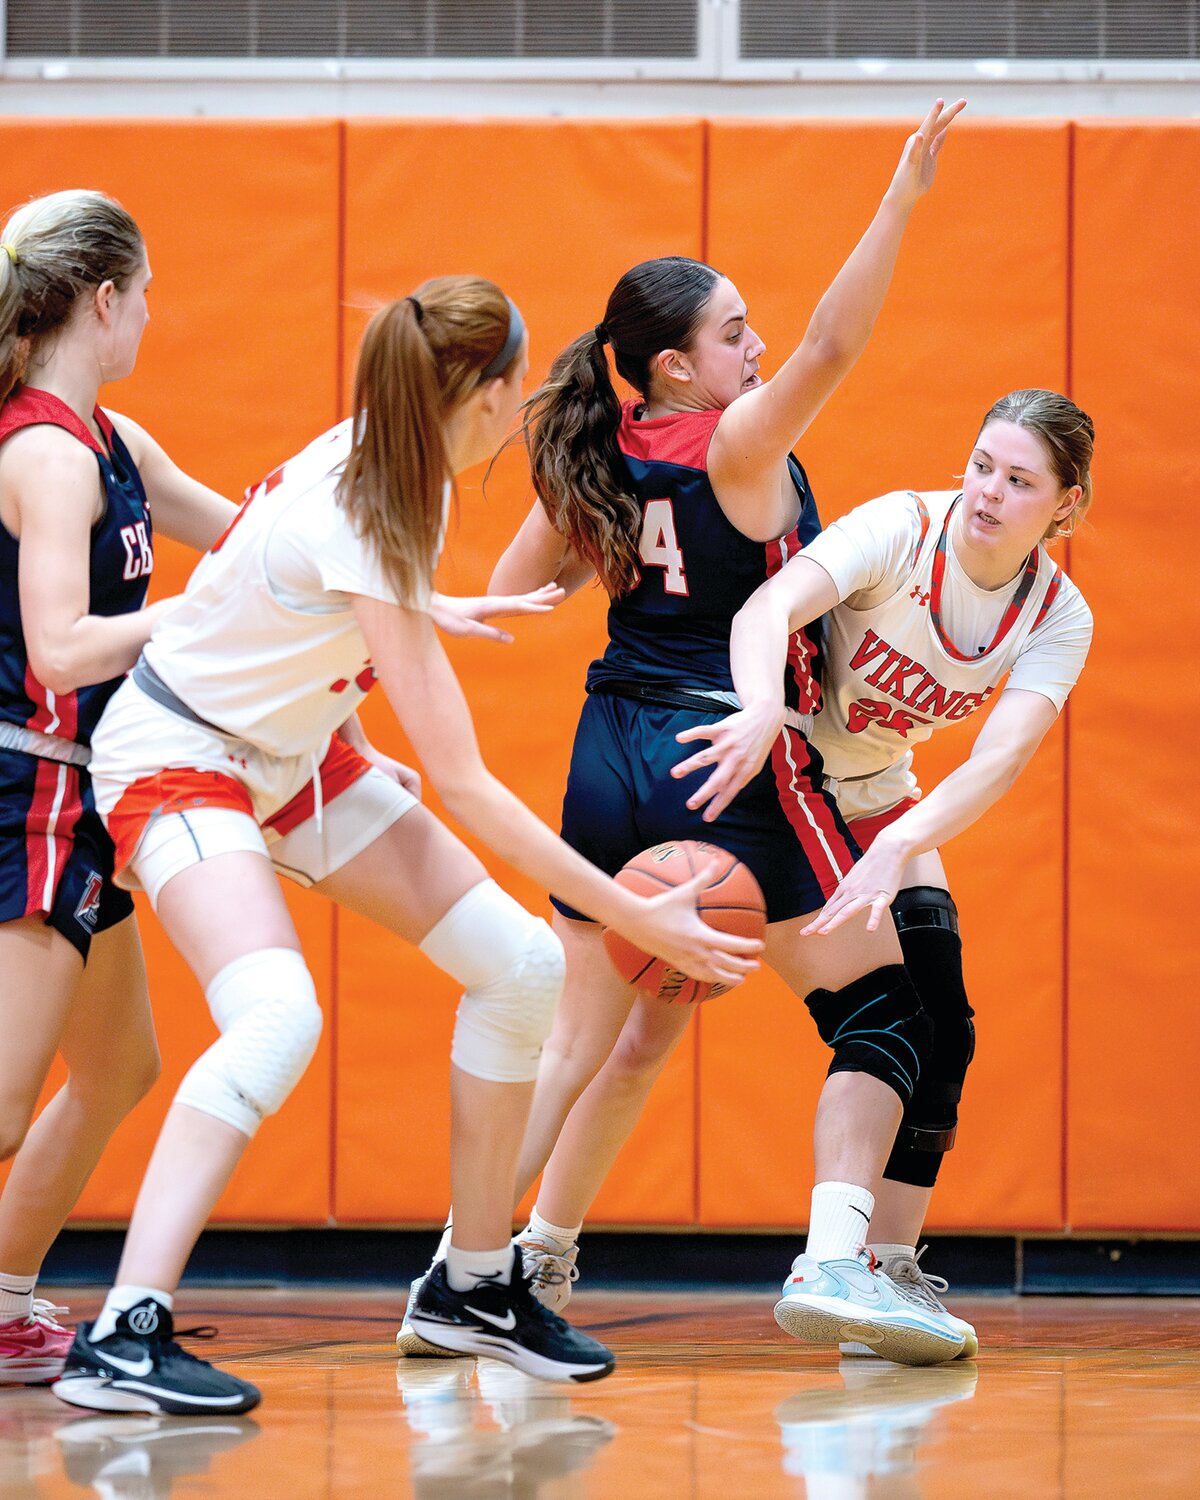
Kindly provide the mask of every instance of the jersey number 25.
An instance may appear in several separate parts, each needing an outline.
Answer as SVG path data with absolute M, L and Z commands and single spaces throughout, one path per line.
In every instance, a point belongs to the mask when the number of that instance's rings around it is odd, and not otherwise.
M 646 503 L 638 556 L 644 565 L 664 568 L 664 591 L 669 594 L 686 596 L 688 592 L 683 555 L 678 543 L 674 523 L 672 501 L 668 499 L 656 499 Z

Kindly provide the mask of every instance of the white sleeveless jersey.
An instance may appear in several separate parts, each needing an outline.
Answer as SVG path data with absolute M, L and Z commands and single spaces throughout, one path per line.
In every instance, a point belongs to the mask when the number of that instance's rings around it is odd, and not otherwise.
M 335 496 L 338 475 L 351 447 L 352 419 L 346 419 L 278 468 L 251 492 L 231 527 L 197 565 L 182 599 L 155 629 L 144 655 L 156 673 L 189 708 L 215 726 L 272 754 L 291 756 L 315 752 L 354 712 L 376 678 L 351 605 L 354 594 L 398 603 L 371 545 L 358 538 Z M 429 608 L 427 594 L 409 607 Z
M 949 537 L 959 494 L 894 492 L 857 508 L 809 544 L 801 554 L 819 563 L 836 583 L 842 601 L 825 617 L 822 709 L 812 735 L 836 790 L 842 815 L 853 818 L 881 811 L 920 792 L 911 769 L 912 748 L 940 728 L 964 720 L 990 698 L 1010 671 L 1008 687 L 1040 692 L 1061 709 L 1084 664 L 1092 632 L 1091 615 L 1080 593 L 1040 545 L 1015 580 L 994 591 L 975 586 L 958 563 Z

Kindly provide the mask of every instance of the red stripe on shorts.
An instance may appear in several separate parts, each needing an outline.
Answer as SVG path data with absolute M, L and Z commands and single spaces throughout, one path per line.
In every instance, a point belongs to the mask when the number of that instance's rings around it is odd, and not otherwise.
M 838 827 L 823 794 L 815 788 L 807 772 L 810 760 L 807 740 L 797 731 L 786 725 L 772 747 L 772 762 L 782 808 L 799 840 L 824 896 L 828 898 L 855 863 L 850 847 Z
M 170 813 L 192 811 L 201 807 L 225 807 L 254 817 L 253 804 L 245 787 L 233 777 L 207 770 L 175 767 L 165 769 L 150 776 L 137 779 L 126 788 L 105 821 L 116 850 L 115 869 L 118 874 L 131 861 L 147 825 L 153 818 Z
M 907 798 L 882 813 L 864 816 L 848 822 L 848 827 L 860 849 L 865 852 L 883 830 L 898 819 L 918 802 L 916 798 Z
M 39 757 L 36 767 L 33 797 L 26 818 L 26 870 L 27 890 L 25 914 L 51 910 L 54 895 L 72 849 L 74 831 L 82 810 L 77 767 Z
M 369 770 L 370 765 L 359 752 L 335 734 L 319 769 L 322 805 L 327 805 Z M 263 825 L 282 837 L 314 815 L 316 804 L 314 781 L 310 780 L 287 804 L 269 817 Z

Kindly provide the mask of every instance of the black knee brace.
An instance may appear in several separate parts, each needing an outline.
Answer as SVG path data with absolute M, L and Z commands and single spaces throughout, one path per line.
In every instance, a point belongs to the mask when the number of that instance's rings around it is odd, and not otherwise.
M 884 1176 L 892 1180 L 930 1188 L 935 1184 L 943 1155 L 953 1146 L 964 1079 L 976 1046 L 972 1014 L 965 990 L 962 969 L 962 949 L 956 906 L 946 889 L 923 886 L 902 889 L 891 906 L 906 966 L 933 1029 L 928 1062 L 907 1106 Z
M 820 1036 L 835 1053 L 827 1074 L 864 1071 L 890 1086 L 907 1105 L 927 1060 L 932 1029 L 910 977 L 902 965 L 889 965 L 875 970 L 839 990 L 816 989 L 804 1000 L 816 1023 Z

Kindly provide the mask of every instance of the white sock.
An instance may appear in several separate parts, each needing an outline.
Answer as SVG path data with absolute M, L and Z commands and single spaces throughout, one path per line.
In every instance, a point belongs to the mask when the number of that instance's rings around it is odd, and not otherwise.
M 883 1271 L 887 1273 L 891 1265 L 903 1260 L 915 1260 L 916 1252 L 916 1247 L 904 1244 L 890 1243 L 871 1243 L 868 1247 L 881 1264 Z
M 564 1251 L 569 1250 L 578 1240 L 583 1224 L 572 1226 L 562 1226 L 554 1224 L 542 1217 L 535 1204 L 530 1216 L 528 1229 L 539 1239 L 551 1242 L 551 1248 L 558 1248 Z
M 448 1216 L 442 1233 L 430 1264 L 430 1269 L 441 1260 L 445 1259 L 450 1246 L 453 1221 L 451 1212 Z
M 809 1230 L 805 1254 L 817 1262 L 852 1257 L 866 1244 L 875 1196 L 865 1188 L 847 1182 L 831 1181 L 816 1184 L 812 1192 Z
M 511 1243 L 507 1243 L 497 1250 L 477 1251 L 461 1251 L 451 1243 L 446 1254 L 447 1279 L 452 1289 L 461 1292 L 469 1291 L 485 1278 L 496 1279 L 509 1286 L 514 1257 Z
M 31 1315 L 32 1310 L 33 1294 L 36 1276 L 32 1275 L 18 1276 L 0 1272 L 0 1324 Z
M 91 1342 L 98 1342 L 115 1332 L 119 1315 L 148 1299 L 156 1301 L 169 1312 L 173 1310 L 173 1295 L 156 1288 L 127 1284 L 115 1286 L 108 1293 L 102 1310 L 92 1326 L 90 1336 Z

